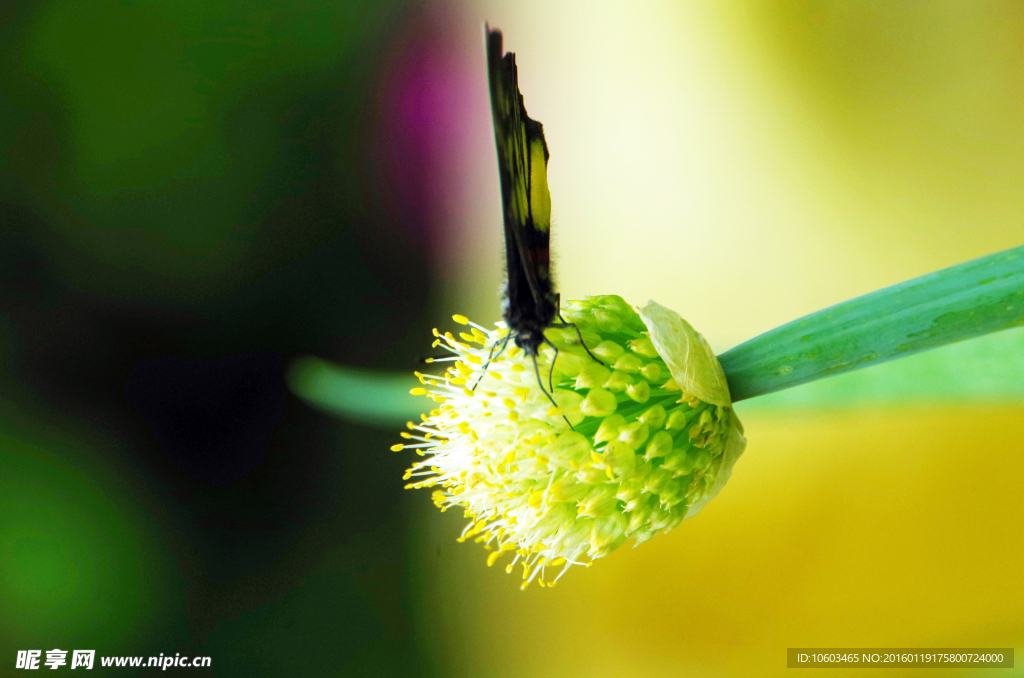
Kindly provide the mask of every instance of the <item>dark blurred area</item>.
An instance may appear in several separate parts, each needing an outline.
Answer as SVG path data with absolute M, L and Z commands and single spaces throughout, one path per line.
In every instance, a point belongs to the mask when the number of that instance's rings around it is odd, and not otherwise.
M 348 0 L 341 2 L 181 2 L 5 3 L 0 8 L 0 345 L 7 374 L 0 393 L 0 665 L 12 670 L 18 649 L 96 649 L 98 655 L 208 654 L 213 675 L 426 675 L 413 635 L 404 564 L 409 505 L 400 477 L 408 459 L 387 452 L 395 433 L 338 421 L 309 409 L 285 389 L 284 372 L 295 357 L 311 353 L 346 365 L 407 370 L 416 360 L 431 324 L 429 239 L 432 226 L 429 158 L 383 109 L 390 85 L 416 82 L 416 55 L 443 41 L 444 17 L 412 2 Z

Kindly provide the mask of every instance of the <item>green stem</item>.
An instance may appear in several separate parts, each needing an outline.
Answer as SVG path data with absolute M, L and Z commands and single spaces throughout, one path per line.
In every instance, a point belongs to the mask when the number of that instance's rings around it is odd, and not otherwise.
M 1024 325 L 1024 245 L 942 270 L 844 302 L 783 325 L 731 349 L 719 357 L 728 380 L 733 401 L 744 400 L 981 335 Z

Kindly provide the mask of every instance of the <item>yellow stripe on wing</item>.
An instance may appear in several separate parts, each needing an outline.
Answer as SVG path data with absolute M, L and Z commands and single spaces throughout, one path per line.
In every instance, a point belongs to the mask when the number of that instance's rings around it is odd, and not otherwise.
M 545 232 L 550 229 L 551 201 L 547 180 L 544 142 L 538 138 L 531 142 L 530 155 L 530 206 L 534 227 Z

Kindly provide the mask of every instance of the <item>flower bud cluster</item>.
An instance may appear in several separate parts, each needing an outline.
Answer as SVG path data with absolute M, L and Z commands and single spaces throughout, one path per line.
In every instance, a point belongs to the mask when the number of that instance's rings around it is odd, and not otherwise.
M 392 449 L 412 448 L 425 457 L 406 472 L 410 488 L 434 488 L 433 499 L 442 510 L 460 506 L 470 520 L 459 540 L 475 540 L 489 550 L 488 565 L 511 554 L 508 571 L 521 562 L 525 588 L 532 580 L 551 586 L 571 565 L 588 565 L 632 539 L 637 544 L 671 529 L 696 512 L 722 487 L 745 444 L 716 359 L 701 338 L 677 315 L 653 303 L 646 308 L 669 313 L 668 325 L 651 311 L 643 317 L 618 296 L 600 296 L 567 303 L 562 312 L 570 327 L 550 328 L 545 333 L 550 343 L 534 359 L 508 341 L 503 323 L 491 331 L 455 315 L 468 332 L 436 334 L 435 345 L 451 351 L 447 369 L 441 374 L 417 374 L 423 386 L 412 392 L 432 399 L 437 406 L 402 435 L 410 442 Z M 690 354 L 699 343 L 718 374 L 695 382 Z M 548 568 L 562 569 L 550 578 Z

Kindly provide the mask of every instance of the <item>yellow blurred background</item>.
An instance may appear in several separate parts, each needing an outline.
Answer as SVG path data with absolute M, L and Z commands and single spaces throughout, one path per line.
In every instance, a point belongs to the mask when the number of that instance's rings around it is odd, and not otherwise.
M 637 305 L 652 297 L 690 319 L 718 352 L 796 317 L 891 284 L 1024 242 L 1024 124 L 1024 7 L 1018 3 L 681 2 L 466 2 L 452 9 L 466 58 L 479 60 L 466 187 L 457 246 L 447 249 L 442 309 L 488 321 L 499 316 L 501 214 L 486 93 L 481 30 L 483 19 L 504 31 L 507 49 L 516 52 L 526 110 L 545 125 L 553 206 L 556 273 L 562 295 L 618 294 Z M 771 412 L 739 404 L 750 444 L 721 496 L 670 534 L 567 575 L 555 590 L 518 590 L 518 577 L 485 567 L 481 549 L 454 543 L 463 522 L 458 515 L 440 515 L 421 497 L 413 562 L 419 594 L 418 627 L 440 676 L 704 676 L 784 674 L 787 646 L 1012 646 L 1024 637 L 1024 551 L 1019 534 L 1024 516 L 1024 407 L 1017 405 L 891 405 L 827 412 Z
M 519 575 L 485 567 L 483 550 L 456 542 L 457 517 L 423 512 L 416 565 L 421 571 L 423 606 L 419 622 L 441 676 L 709 676 L 786 674 L 786 647 L 1011 647 L 1020 642 L 1024 603 L 1019 527 L 1024 519 L 1020 431 L 1024 423 L 1023 408 L 910 410 L 898 412 L 858 411 L 840 415 L 755 417 L 746 420 L 750 443 L 724 492 L 696 517 L 634 550 L 626 547 L 584 571 L 570 571 L 554 589 L 518 589 Z M 882 672 L 882 676 L 911 674 L 918 669 Z M 973 672 L 949 669 L 944 674 L 966 675 Z
M 517 53 L 521 87 L 529 114 L 544 123 L 551 154 L 549 181 L 553 200 L 556 271 L 563 298 L 614 292 L 639 305 L 651 296 L 689 318 L 719 351 L 803 314 L 930 271 L 1021 244 L 1024 165 L 1024 9 L 1013 3 L 901 3 L 853 5 L 845 2 L 759 3 L 501 3 L 469 2 L 459 8 L 466 59 L 482 59 L 482 20 L 505 31 L 506 48 Z M 485 319 L 496 314 L 502 229 L 483 67 L 475 75 L 472 174 L 464 199 L 475 206 L 460 229 L 469 242 L 454 253 L 462 304 Z

